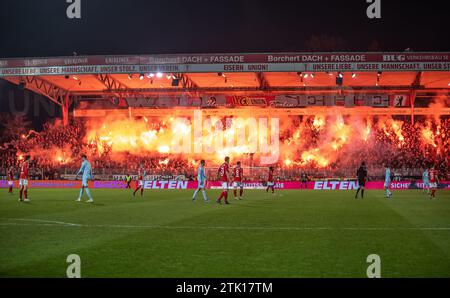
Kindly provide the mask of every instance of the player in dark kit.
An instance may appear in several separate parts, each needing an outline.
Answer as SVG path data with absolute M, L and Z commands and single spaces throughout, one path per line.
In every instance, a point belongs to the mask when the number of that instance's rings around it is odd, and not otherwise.
M 308 177 L 306 173 L 302 171 L 301 174 L 301 189 L 306 189 L 307 187 L 307 185 Z
M 266 192 L 268 193 L 270 188 L 272 190 L 272 194 L 274 194 L 274 179 L 273 175 L 274 173 L 274 169 L 271 165 L 269 168 L 269 170 L 267 184 Z
M 14 168 L 11 166 L 8 171 L 7 176 L 8 180 L 8 184 L 9 188 L 8 193 L 13 194 L 14 178 Z
M 127 182 L 126 188 L 129 189 L 127 188 L 131 189 L 131 185 L 132 177 L 128 174 L 125 178 L 126 184 Z
M 358 181 L 359 186 L 356 193 L 355 198 L 358 198 L 358 194 L 361 189 L 361 198 L 365 197 L 364 196 L 364 191 L 365 183 L 367 179 L 367 170 L 365 164 L 365 162 L 362 162 L 356 173 L 356 174 Z

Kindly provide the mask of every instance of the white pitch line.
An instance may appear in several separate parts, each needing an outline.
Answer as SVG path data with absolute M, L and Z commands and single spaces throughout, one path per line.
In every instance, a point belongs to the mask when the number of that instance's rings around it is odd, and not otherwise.
M 8 223 L 0 222 L 0 226 L 50 226 L 75 227 L 98 228 L 108 228 L 131 229 L 193 229 L 216 230 L 261 230 L 284 231 L 320 230 L 341 230 L 364 231 L 379 231 L 412 230 L 450 230 L 450 227 L 279 227 L 237 226 L 228 227 L 226 226 L 184 226 L 150 225 L 122 225 L 100 224 L 80 224 L 49 220 L 27 219 L 10 219 L 13 220 L 36 222 L 32 224 Z
M 66 222 L 50 220 L 38 219 L 23 219 L 15 218 L 11 220 L 25 221 L 36 222 L 51 224 L 67 225 L 70 226 L 82 226 L 79 224 Z

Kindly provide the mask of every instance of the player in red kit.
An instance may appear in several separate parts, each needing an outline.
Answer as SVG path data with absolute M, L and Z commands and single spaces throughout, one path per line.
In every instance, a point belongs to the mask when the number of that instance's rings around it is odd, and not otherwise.
M 21 166 L 20 171 L 19 188 L 20 186 L 19 193 L 19 201 L 29 202 L 28 201 L 30 200 L 27 198 L 28 182 L 29 169 L 29 165 L 30 155 L 26 156 L 24 161 Z M 22 195 L 24 195 L 24 199 L 22 199 Z
M 430 189 L 431 191 L 429 195 L 430 199 L 436 199 L 435 194 L 438 182 L 438 173 L 434 166 L 432 166 L 432 167 L 429 171 Z
M 225 161 L 219 168 L 218 173 L 218 177 L 222 183 L 222 191 L 216 202 L 220 204 L 221 204 L 222 197 L 223 199 L 224 197 L 225 204 L 229 204 L 228 199 L 228 184 L 230 180 L 229 173 L 229 156 L 225 157 Z
M 13 193 L 14 177 L 14 168 L 11 166 L 8 171 L 7 175 L 8 183 L 9 188 L 8 193 L 12 194 Z
M 136 193 L 140 188 L 140 193 L 141 197 L 143 196 L 144 188 L 144 178 L 146 175 L 146 173 L 143 162 L 141 162 L 138 171 L 138 183 L 136 188 L 134 192 L 133 191 L 133 195 L 134 197 Z
M 233 170 L 233 177 L 234 181 L 233 182 L 233 187 L 234 197 L 237 201 L 237 199 L 242 200 L 243 192 L 243 170 L 241 166 L 241 162 L 239 161 L 238 161 L 236 166 Z M 239 197 L 237 197 L 237 188 L 240 188 L 239 193 Z
M 269 189 L 273 190 L 272 191 L 272 194 L 274 194 L 274 179 L 273 177 L 274 169 L 271 165 L 269 168 L 269 170 L 267 184 L 266 192 L 268 193 Z

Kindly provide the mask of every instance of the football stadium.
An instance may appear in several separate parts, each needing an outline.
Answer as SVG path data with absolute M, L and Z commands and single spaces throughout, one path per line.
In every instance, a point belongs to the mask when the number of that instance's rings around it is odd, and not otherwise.
M 168 296 L 299 296 L 311 290 L 314 295 L 342 290 L 345 296 L 377 291 L 385 295 L 384 285 L 416 293 L 419 288 L 436 291 L 450 276 L 450 27 L 445 1 L 415 1 L 349 0 L 344 1 L 198 0 L 94 0 L 1 0 L 0 5 L 0 281 L 3 292 L 55 295 L 85 295 L 98 286 L 100 294 Z
M 39 128 L 21 115 L 6 115 L 2 122 L 0 228 L 0 275 L 4 277 L 65 277 L 71 274 L 70 262 L 81 260 L 81 277 L 366 277 L 374 274 L 383 277 L 450 277 L 450 185 L 449 168 L 450 90 L 450 52 L 376 52 L 338 53 L 288 53 L 91 56 L 0 59 L 1 100 L 19 110 L 37 100 L 51 115 Z M 381 268 L 372 271 L 370 265 L 381 262 Z

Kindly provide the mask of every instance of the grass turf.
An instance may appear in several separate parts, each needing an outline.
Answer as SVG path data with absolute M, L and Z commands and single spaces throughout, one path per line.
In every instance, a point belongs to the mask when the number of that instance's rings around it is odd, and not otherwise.
M 231 201 L 231 205 L 219 206 L 213 202 L 204 205 L 200 193 L 196 203 L 191 202 L 192 191 L 146 191 L 144 198 L 133 198 L 127 190 L 90 190 L 96 203 L 74 202 L 79 190 L 71 189 L 32 189 L 30 193 L 31 203 L 18 203 L 15 196 L 9 196 L 4 189 L 0 198 L 0 277 L 65 277 L 67 266 L 66 259 L 69 254 L 78 254 L 81 258 L 81 277 L 366 277 L 366 259 L 369 254 L 378 254 L 381 258 L 381 277 L 450 277 L 450 191 L 439 191 L 437 200 L 430 200 L 418 190 L 395 191 L 392 200 L 384 199 L 382 191 L 366 191 L 364 200 L 355 200 L 353 191 L 282 191 L 280 197 L 267 196 L 263 191 L 245 191 L 245 201 Z M 210 198 L 216 198 L 219 190 L 208 190 Z

